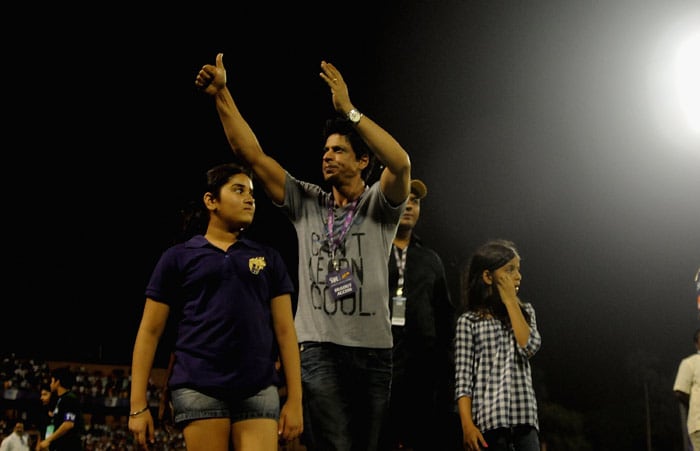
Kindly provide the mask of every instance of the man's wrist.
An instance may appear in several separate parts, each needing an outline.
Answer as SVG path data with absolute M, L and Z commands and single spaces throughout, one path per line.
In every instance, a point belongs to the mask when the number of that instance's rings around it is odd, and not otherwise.
M 346 115 L 347 119 L 352 123 L 356 126 L 360 121 L 363 115 L 357 108 L 353 107 Z

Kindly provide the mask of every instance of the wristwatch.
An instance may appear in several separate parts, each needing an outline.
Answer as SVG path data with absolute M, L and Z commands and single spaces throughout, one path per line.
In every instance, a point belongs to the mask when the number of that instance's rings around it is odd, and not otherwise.
M 355 125 L 358 124 L 361 119 L 363 115 L 360 111 L 355 108 L 352 108 L 347 114 L 347 119 Z

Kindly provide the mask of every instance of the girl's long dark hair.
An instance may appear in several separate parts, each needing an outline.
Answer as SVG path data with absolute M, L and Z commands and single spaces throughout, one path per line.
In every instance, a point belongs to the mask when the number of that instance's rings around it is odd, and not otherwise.
M 460 278 L 460 291 L 462 295 L 462 301 L 466 311 L 476 312 L 480 316 L 486 316 L 490 315 L 496 318 L 505 325 L 510 325 L 510 320 L 505 306 L 501 300 L 500 295 L 497 289 L 493 289 L 483 281 L 482 273 L 486 270 L 495 271 L 520 254 L 514 242 L 503 239 L 495 239 L 487 242 L 476 249 L 462 270 Z M 522 307 L 520 308 L 529 324 L 530 318 L 526 311 Z

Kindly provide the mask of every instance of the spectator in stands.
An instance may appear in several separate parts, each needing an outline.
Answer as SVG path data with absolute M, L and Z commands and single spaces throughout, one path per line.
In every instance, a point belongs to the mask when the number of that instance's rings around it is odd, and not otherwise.
M 28 442 L 29 438 L 24 429 L 24 423 L 21 421 L 17 421 L 11 433 L 0 442 L 0 451 L 31 451 Z
M 75 376 L 68 366 L 52 369 L 50 387 L 52 392 L 57 395 L 56 403 L 51 420 L 52 431 L 47 430 L 46 436 L 38 445 L 39 450 L 49 449 L 51 451 L 83 451 L 82 436 L 84 432 L 84 422 L 81 403 L 77 395 L 72 389 L 75 382 Z
M 45 383 L 41 385 L 40 392 L 40 399 L 43 409 L 45 409 L 46 415 L 41 417 L 41 421 L 38 426 L 39 430 L 40 438 L 39 442 L 45 438 L 53 432 L 53 425 L 52 423 L 53 411 L 55 407 L 55 396 L 51 389 L 50 383 Z

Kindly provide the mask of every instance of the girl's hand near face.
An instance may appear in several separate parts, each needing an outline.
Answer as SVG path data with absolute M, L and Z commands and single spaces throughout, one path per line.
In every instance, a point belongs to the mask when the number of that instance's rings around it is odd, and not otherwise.
M 499 292 L 502 302 L 507 306 L 512 306 L 519 305 L 519 301 L 517 294 L 522 277 L 520 273 L 520 259 L 516 256 L 510 261 L 493 272 L 493 279 Z
M 517 296 L 518 286 L 515 282 L 514 278 L 506 271 L 501 272 L 503 273 L 497 275 L 496 280 L 496 286 L 499 292 L 502 302 L 507 305 L 510 303 L 518 304 L 519 300 Z

